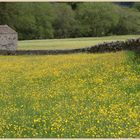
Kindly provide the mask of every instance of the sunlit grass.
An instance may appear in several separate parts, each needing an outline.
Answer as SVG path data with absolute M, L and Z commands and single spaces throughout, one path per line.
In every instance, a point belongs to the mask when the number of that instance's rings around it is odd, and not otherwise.
M 140 137 L 140 71 L 140 65 L 138 61 L 134 62 L 136 56 L 131 52 L 116 52 L 118 53 L 94 54 L 78 54 L 68 55 L 46 56 L 0 56 L 0 115 L 0 137 L 64 137 L 113 137 Z
M 20 47 L 17 49 L 27 49 L 25 50 L 30 49 L 71 49 L 76 48 L 87 47 L 92 46 L 96 44 L 105 42 L 116 41 L 120 40 L 120 41 L 132 38 L 136 38 L 140 37 L 140 35 L 126 35 L 124 36 L 116 36 L 100 37 L 93 37 L 81 38 L 65 39 L 55 39 L 39 40 L 33 40 L 19 41 L 18 46 Z

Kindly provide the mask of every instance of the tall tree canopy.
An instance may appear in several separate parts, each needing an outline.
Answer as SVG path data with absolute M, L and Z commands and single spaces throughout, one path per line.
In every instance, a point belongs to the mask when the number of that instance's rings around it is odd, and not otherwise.
M 19 35 L 19 39 L 36 39 L 59 38 L 81 37 L 92 36 L 104 36 L 108 35 L 127 34 L 134 34 L 140 32 L 140 3 L 134 3 L 132 8 L 119 6 L 118 4 L 112 3 L 108 3 L 86 2 L 81 2 L 59 3 L 55 2 L 51 3 L 47 2 L 43 3 L 35 2 L 34 3 L 30 2 L 26 3 L 27 2 L 19 3 L 17 2 L 13 3 L 0 2 L 0 24 L 7 24 L 12 27 L 17 31 Z

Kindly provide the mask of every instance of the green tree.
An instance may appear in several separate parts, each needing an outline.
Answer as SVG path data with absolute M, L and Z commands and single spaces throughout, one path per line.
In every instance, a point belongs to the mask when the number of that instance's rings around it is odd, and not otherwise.
M 120 34 L 135 34 L 140 31 L 140 15 L 138 11 L 134 9 L 126 8 L 121 8 L 118 13 L 120 15 L 118 24 L 117 25 L 115 29 L 115 32 L 113 33 Z M 122 13 L 124 14 L 121 14 Z
M 84 2 L 77 3 L 73 2 L 67 3 L 47 3 L 49 2 L 44 3 L 36 2 L 38 3 L 26 2 L 20 3 L 16 2 L 14 3 L 0 2 L 0 24 L 7 24 L 17 31 L 19 35 L 19 39 L 35 39 L 58 38 L 80 37 L 91 36 L 102 36 L 120 34 L 133 34 L 140 33 L 140 14 L 139 10 L 140 4 L 136 2 L 132 8 L 126 8 L 118 5 L 114 3 L 110 3 Z
M 139 10 L 140 12 L 140 2 L 135 2 L 133 6 L 133 8 L 135 8 Z
M 36 23 L 35 22 L 36 26 L 36 37 L 39 38 L 53 38 L 54 36 L 54 30 L 52 26 L 52 24 L 54 19 L 53 10 L 53 5 L 50 3 L 35 3 L 34 6 L 34 15 Z M 37 11 L 39 12 L 36 12 Z
M 75 19 L 74 12 L 71 8 L 71 7 L 64 3 L 63 4 L 57 3 L 55 4 L 54 5 L 55 19 L 53 25 L 55 32 L 55 37 L 57 38 L 61 38 L 72 37 L 74 33 L 75 28 L 74 28 L 76 20 Z
M 76 18 L 79 19 L 80 23 L 80 31 L 82 34 L 82 36 L 101 36 L 108 35 L 110 31 L 110 35 L 111 33 L 111 29 L 115 27 L 118 21 L 118 17 L 113 10 L 116 10 L 117 5 L 116 7 L 114 4 L 106 3 L 83 3 L 79 5 L 77 9 L 77 13 Z

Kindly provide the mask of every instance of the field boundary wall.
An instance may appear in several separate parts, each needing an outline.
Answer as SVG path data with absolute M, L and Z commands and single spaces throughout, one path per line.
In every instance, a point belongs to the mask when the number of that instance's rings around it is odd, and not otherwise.
M 75 49 L 61 50 L 0 50 L 0 55 L 51 55 L 64 54 L 81 53 L 98 53 L 111 52 L 115 52 L 125 50 L 127 50 L 140 51 L 140 38 L 136 38 L 138 39 L 131 39 L 124 41 L 107 42 L 106 42 L 89 47 Z

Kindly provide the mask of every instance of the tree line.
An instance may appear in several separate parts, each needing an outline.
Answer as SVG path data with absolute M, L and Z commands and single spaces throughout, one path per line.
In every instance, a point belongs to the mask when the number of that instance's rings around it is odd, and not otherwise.
M 4 2 L 0 2 L 0 24 L 7 24 L 13 28 L 17 31 L 19 35 L 19 39 L 39 39 L 58 38 L 62 38 L 85 37 L 96 37 L 112 35 L 135 34 L 140 34 L 140 8 L 139 3 L 135 3 L 131 8 L 127 7 L 123 7 L 118 5 L 114 3 L 82 2 L 56 3 L 58 2 L 47 3 L 49 2 L 42 3 L 36 2 L 20 3 L 16 2 L 12 3 Z

